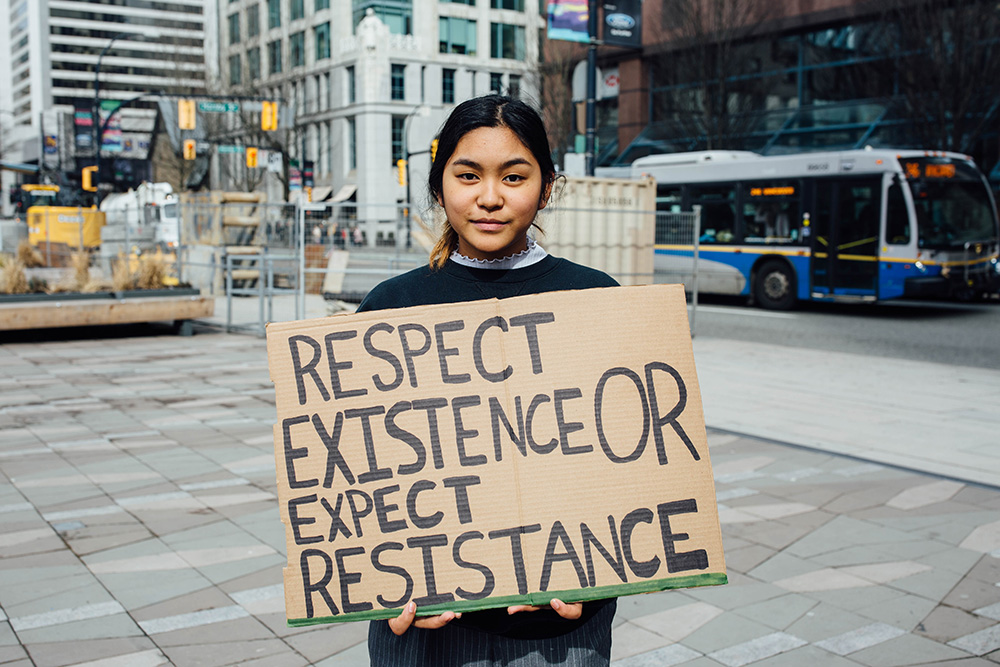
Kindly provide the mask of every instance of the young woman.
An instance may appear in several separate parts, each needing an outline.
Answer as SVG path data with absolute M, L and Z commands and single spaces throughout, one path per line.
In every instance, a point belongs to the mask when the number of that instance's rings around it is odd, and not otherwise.
M 512 98 L 492 95 L 468 100 L 455 108 L 440 132 L 437 154 L 429 173 L 429 191 L 446 216 L 441 237 L 431 252 L 430 264 L 384 282 L 372 289 L 358 311 L 509 297 L 558 290 L 613 286 L 618 284 L 606 274 L 548 255 L 529 234 L 539 210 L 547 205 L 556 176 L 543 123 L 532 107 Z M 554 600 L 546 607 L 519 606 L 458 614 L 449 611 L 437 616 L 417 617 L 414 602 L 408 603 L 396 619 L 370 623 L 369 652 L 372 667 L 407 666 L 470 667 L 563 665 L 577 667 L 608 666 L 610 659 L 611 627 L 616 605 L 614 599 L 572 604 Z

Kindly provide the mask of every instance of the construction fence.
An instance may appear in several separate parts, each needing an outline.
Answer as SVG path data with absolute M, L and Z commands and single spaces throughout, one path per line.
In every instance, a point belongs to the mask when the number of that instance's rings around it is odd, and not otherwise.
M 406 205 L 359 208 L 355 203 L 269 203 L 255 193 L 184 194 L 178 203 L 175 220 L 109 216 L 96 244 L 75 225 L 76 242 L 38 244 L 51 270 L 70 266 L 72 254 L 87 248 L 95 273 L 110 277 L 121 260 L 134 272 L 145 257 L 161 264 L 166 284 L 190 286 L 216 299 L 215 321 L 229 330 L 263 335 L 266 322 L 315 317 L 315 308 L 307 314 L 306 297 L 313 304 L 322 299 L 329 312 L 352 309 L 375 284 L 425 263 L 442 224 L 441 211 L 418 210 Z M 670 212 L 611 206 L 579 207 L 580 196 L 548 207 L 539 214 L 536 239 L 549 253 L 608 272 L 621 284 L 682 283 L 691 297 L 690 319 L 693 327 L 698 294 L 699 212 Z M 2 251 L 7 252 L 17 235 L 4 228 Z M 162 227 L 175 223 L 176 231 L 165 236 Z M 52 235 L 52 227 L 39 233 Z

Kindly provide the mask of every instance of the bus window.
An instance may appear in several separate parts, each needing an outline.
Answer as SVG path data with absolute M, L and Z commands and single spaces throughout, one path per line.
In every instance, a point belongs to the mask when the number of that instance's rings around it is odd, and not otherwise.
M 690 205 L 702 205 L 700 243 L 732 243 L 735 239 L 735 187 L 731 185 L 706 186 L 692 187 Z
M 800 191 L 795 181 L 774 182 L 775 181 L 745 183 L 742 187 L 742 216 L 745 232 L 745 243 L 752 244 L 762 243 L 773 244 L 791 243 L 798 240 L 798 224 L 800 213 Z
M 910 222 L 900 183 L 893 183 L 888 190 L 887 201 L 886 236 L 886 243 L 904 245 L 910 242 Z
M 671 212 L 676 213 L 682 211 L 682 188 L 679 186 L 657 186 L 656 209 L 658 211 Z
M 849 243 L 859 246 L 873 245 L 877 242 L 879 226 L 879 195 L 878 188 L 873 185 L 854 185 L 841 189 L 839 218 L 838 222 L 841 226 L 840 239 L 841 244 Z

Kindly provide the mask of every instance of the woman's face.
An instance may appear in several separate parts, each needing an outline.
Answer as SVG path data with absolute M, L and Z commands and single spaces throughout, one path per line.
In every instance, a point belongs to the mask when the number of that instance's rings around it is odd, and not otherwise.
M 550 187 L 545 181 L 539 164 L 530 151 L 510 129 L 482 127 L 467 133 L 458 143 L 455 150 L 444 167 L 440 203 L 444 208 L 448 220 L 459 237 L 458 251 L 467 257 L 486 260 L 500 258 L 522 251 L 527 247 L 527 233 L 539 209 L 545 206 Z

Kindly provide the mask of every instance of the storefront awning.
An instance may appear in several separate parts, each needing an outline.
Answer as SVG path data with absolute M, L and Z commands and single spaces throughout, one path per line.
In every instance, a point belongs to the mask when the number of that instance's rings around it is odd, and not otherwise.
M 349 184 L 341 187 L 331 201 L 335 203 L 347 201 L 355 194 L 357 187 L 355 184 Z
M 333 188 L 329 186 L 319 186 L 314 188 L 313 189 L 311 195 L 311 201 L 316 202 L 321 202 L 329 198 Z

